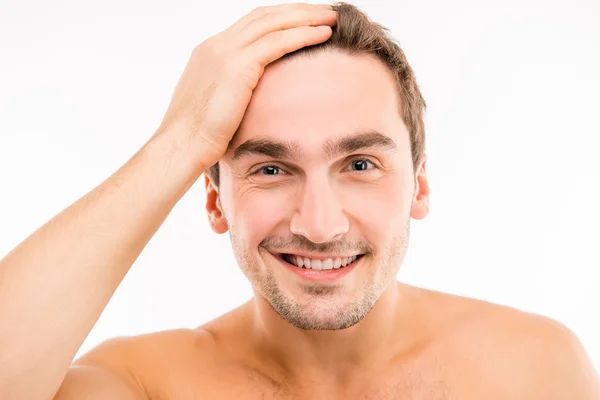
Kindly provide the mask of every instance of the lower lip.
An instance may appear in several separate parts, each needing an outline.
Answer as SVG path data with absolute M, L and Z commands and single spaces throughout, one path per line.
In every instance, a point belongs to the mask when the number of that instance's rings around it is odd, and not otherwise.
M 303 279 L 309 281 L 319 282 L 334 281 L 342 278 L 352 272 L 362 260 L 364 256 L 361 257 L 348 266 L 339 269 L 323 270 L 314 270 L 295 266 L 285 261 L 281 255 L 272 255 L 277 258 L 282 265 Z

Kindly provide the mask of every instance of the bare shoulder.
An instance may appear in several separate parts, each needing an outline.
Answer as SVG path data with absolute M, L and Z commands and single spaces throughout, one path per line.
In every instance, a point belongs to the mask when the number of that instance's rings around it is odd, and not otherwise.
M 211 348 L 212 336 L 203 329 L 175 329 L 130 336 L 123 336 L 112 338 L 102 342 L 74 361 L 73 365 L 89 364 L 120 365 L 138 368 L 151 364 L 151 360 L 173 361 L 171 360 L 199 349 L 206 350 Z
M 73 362 L 70 370 L 70 374 L 75 374 L 80 370 L 93 368 L 98 373 L 108 374 L 126 385 L 137 393 L 143 393 L 145 399 L 159 397 L 155 394 L 164 392 L 174 382 L 180 382 L 181 378 L 190 373 L 196 373 L 205 366 L 207 360 L 211 359 L 211 353 L 213 348 L 212 337 L 209 333 L 201 329 L 177 329 L 130 336 L 124 336 L 112 338 L 102 342 L 84 354 Z
M 447 318 L 442 325 L 439 343 L 453 364 L 461 366 L 460 374 L 465 377 L 477 377 L 477 379 L 466 379 L 465 384 L 472 393 L 475 381 L 482 394 L 489 398 L 535 399 L 551 400 L 556 399 L 600 400 L 600 389 L 598 375 L 578 338 L 573 331 L 560 322 L 544 316 L 485 301 L 423 289 L 423 296 L 429 300 L 431 306 L 447 311 Z

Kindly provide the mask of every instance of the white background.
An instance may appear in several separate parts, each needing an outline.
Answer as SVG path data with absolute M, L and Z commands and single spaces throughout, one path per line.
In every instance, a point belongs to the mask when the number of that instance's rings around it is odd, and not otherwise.
M 389 27 L 402 46 L 415 71 L 428 105 L 427 124 L 428 171 L 431 188 L 431 214 L 423 221 L 413 221 L 409 252 L 398 278 L 412 284 L 486 300 L 549 316 L 569 326 L 581 339 L 596 365 L 600 366 L 599 275 L 600 177 L 598 99 L 600 91 L 600 3 L 596 1 L 537 1 L 414 0 L 393 2 L 361 1 L 354 2 L 378 22 Z M 136 0 L 82 1 L 0 0 L 0 257 L 6 254 L 31 232 L 100 183 L 127 161 L 157 128 L 193 47 L 218 32 L 258 5 L 275 4 L 257 1 L 208 3 L 198 0 L 144 1 Z M 217 236 L 210 231 L 204 209 L 204 187 L 200 180 L 179 203 L 136 262 L 80 350 L 79 355 L 107 338 L 181 327 L 195 327 L 245 302 L 252 294 L 250 286 L 236 264 L 227 235 Z

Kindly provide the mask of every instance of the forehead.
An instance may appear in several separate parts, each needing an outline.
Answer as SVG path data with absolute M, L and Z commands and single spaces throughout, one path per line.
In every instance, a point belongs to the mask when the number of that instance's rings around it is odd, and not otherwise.
M 268 66 L 254 91 L 240 126 L 229 147 L 229 153 L 244 141 L 258 137 L 297 142 L 304 148 L 320 148 L 327 139 L 340 137 L 358 131 L 375 130 L 389 136 L 399 145 L 408 142 L 408 134 L 399 114 L 396 87 L 392 74 L 379 60 L 367 55 L 351 56 L 335 51 L 328 51 L 277 62 Z

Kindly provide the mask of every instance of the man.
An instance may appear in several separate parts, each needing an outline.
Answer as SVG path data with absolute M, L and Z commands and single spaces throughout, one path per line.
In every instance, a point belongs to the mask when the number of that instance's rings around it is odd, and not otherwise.
M 31 235 L 0 262 L 0 358 L 0 399 L 475 399 L 600 399 L 597 376 L 576 337 L 566 328 L 551 320 L 505 307 L 413 287 L 394 281 L 407 249 L 410 218 L 421 219 L 427 215 L 429 190 L 425 166 L 423 115 L 425 104 L 402 50 L 356 8 L 340 2 L 336 7 L 294 4 L 259 8 L 194 49 L 161 125 L 140 151 L 111 177 Z M 185 329 L 108 340 L 73 362 L 73 357 L 138 255 L 181 197 L 204 171 L 209 221 L 215 233 L 230 233 L 235 256 L 255 291 L 254 299 L 225 315 L 194 330 Z

